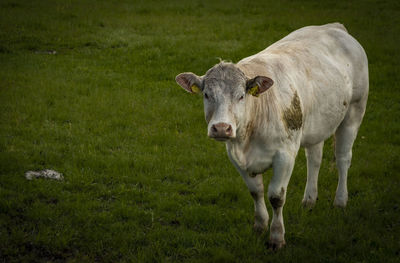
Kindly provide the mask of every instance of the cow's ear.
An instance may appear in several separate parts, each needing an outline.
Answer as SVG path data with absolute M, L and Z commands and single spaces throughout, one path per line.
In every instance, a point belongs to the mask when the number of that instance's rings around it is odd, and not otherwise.
M 200 77 L 193 73 L 189 72 L 185 72 L 178 75 L 177 75 L 175 79 L 178 84 L 187 91 L 191 93 L 197 93 L 201 91 L 202 89 L 202 77 Z
M 246 91 L 250 94 L 257 97 L 262 93 L 269 89 L 273 84 L 274 83 L 272 79 L 264 76 L 257 76 L 256 78 L 250 79 L 246 81 Z

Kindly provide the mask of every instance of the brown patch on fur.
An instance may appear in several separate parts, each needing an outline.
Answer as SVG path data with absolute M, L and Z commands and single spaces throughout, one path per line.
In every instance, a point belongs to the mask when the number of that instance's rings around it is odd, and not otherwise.
M 251 195 L 254 200 L 258 198 L 258 194 L 255 192 L 250 192 Z
M 283 205 L 283 200 L 278 197 L 273 196 L 269 198 L 270 204 L 271 202 L 272 207 L 276 209 L 276 208 L 284 206 Z
M 284 198 L 285 191 L 283 187 L 282 186 L 279 196 L 275 196 L 273 195 L 269 197 L 269 200 L 273 208 L 275 209 L 283 206 Z
M 284 110 L 283 115 L 283 120 L 285 124 L 286 130 L 297 130 L 301 128 L 302 126 L 302 112 L 300 102 L 298 95 L 296 90 L 292 99 L 290 107 Z
M 251 138 L 253 134 L 254 130 L 254 123 L 253 119 L 246 125 L 246 129 L 245 133 L 247 138 Z

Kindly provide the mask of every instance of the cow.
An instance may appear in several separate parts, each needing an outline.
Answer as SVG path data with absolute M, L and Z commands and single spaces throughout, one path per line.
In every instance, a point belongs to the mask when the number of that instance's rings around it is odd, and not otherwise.
M 302 204 L 306 207 L 312 207 L 317 199 L 317 182 L 322 157 L 324 141 L 335 135 L 335 158 L 339 176 L 334 205 L 338 207 L 345 207 L 348 200 L 347 178 L 352 156 L 352 148 L 365 112 L 369 87 L 368 64 L 366 53 L 357 40 L 350 35 L 341 23 L 332 23 L 324 25 L 303 27 L 295 31 L 256 54 L 245 58 L 235 64 L 222 61 L 211 68 L 202 77 L 190 72 L 182 73 L 176 76 L 176 82 L 189 93 L 203 93 L 205 118 L 208 125 L 208 137 L 225 142 L 229 158 L 244 180 L 254 201 L 255 213 L 254 230 L 264 232 L 268 230 L 269 215 L 267 211 L 264 196 L 263 173 L 272 166 L 273 174 L 268 187 L 267 195 L 273 210 L 273 215 L 270 230 L 269 244 L 274 250 L 285 246 L 285 231 L 282 210 L 286 200 L 287 188 L 299 148 L 304 147 L 307 160 L 307 180 Z

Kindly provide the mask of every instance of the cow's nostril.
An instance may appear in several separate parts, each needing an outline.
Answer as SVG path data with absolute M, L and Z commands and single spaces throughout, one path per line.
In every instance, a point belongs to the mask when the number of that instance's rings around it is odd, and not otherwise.
M 221 123 L 214 124 L 211 126 L 209 136 L 215 138 L 223 138 L 227 139 L 232 136 L 233 132 L 232 126 L 231 125 L 226 123 L 220 122 Z

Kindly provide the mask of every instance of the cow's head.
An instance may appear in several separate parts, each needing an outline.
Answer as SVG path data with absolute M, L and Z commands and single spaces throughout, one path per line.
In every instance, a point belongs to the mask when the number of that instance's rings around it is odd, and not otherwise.
M 176 82 L 187 91 L 191 93 L 203 93 L 205 118 L 208 124 L 208 136 L 220 141 L 225 141 L 236 137 L 238 127 L 244 123 L 246 114 L 246 102 L 249 96 L 258 96 L 272 86 L 273 82 L 269 77 L 259 76 L 251 79 L 247 78 L 243 72 L 232 63 L 221 62 L 208 70 L 206 74 L 200 77 L 190 72 L 180 74 L 176 76 Z

